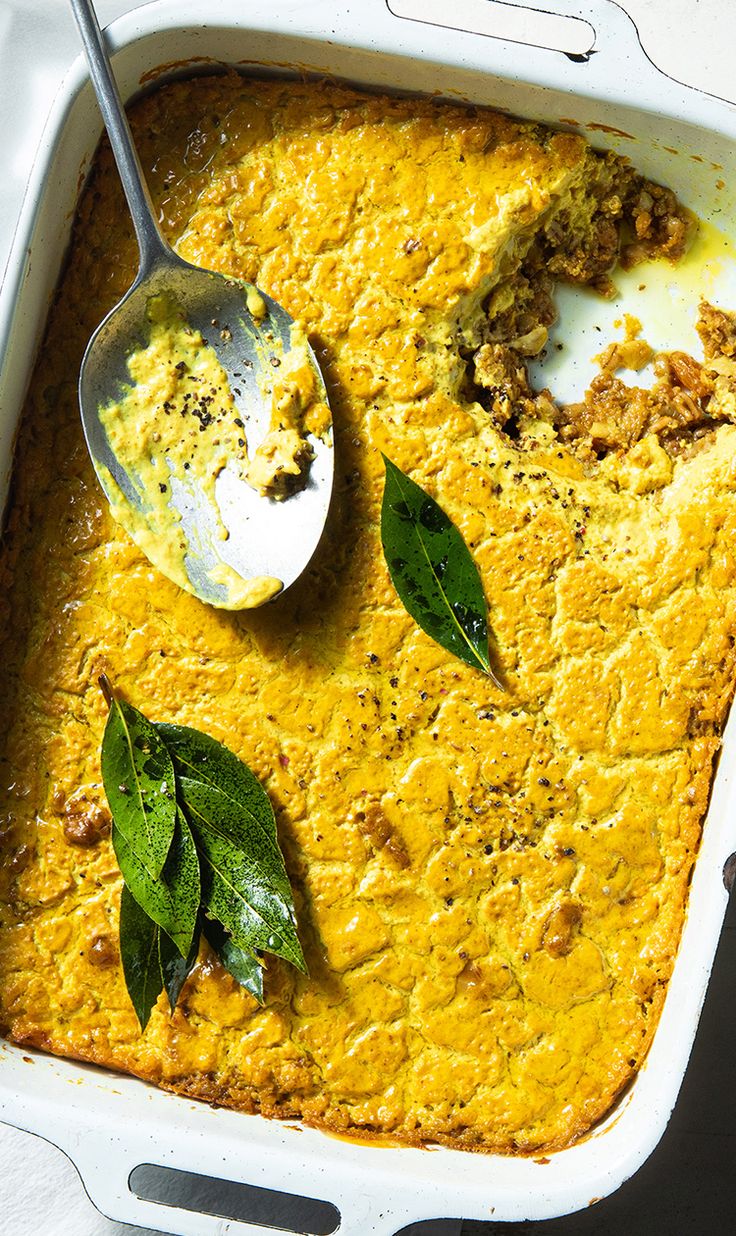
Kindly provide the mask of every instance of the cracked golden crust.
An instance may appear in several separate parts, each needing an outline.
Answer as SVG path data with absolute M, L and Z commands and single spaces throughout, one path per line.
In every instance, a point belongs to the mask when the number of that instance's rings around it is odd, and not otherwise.
M 557 441 L 519 452 L 461 392 L 461 365 L 451 343 L 456 325 L 471 333 L 484 296 L 545 219 L 569 208 L 568 188 L 595 177 L 595 158 L 579 138 L 546 135 L 490 114 L 356 95 L 337 87 L 216 79 L 171 85 L 137 106 L 134 123 L 165 228 L 185 257 L 256 282 L 303 320 L 318 342 L 333 401 L 339 465 L 336 502 L 325 542 L 306 576 L 266 610 L 239 615 L 211 611 L 158 575 L 110 519 L 88 463 L 75 404 L 76 369 L 90 330 L 126 288 L 134 266 L 133 244 L 109 156 L 103 152 L 82 202 L 75 242 L 25 412 L 1 571 L 4 740 L 0 789 L 0 1023 L 13 1040 L 131 1072 L 189 1096 L 345 1131 L 512 1153 L 566 1146 L 605 1113 L 640 1065 L 653 1035 L 676 951 L 719 735 L 733 687 L 735 428 L 725 424 L 695 458 L 675 461 L 666 484 L 617 484 L 592 475 Z M 204 951 L 173 1017 L 160 1004 L 141 1036 L 115 958 L 119 878 L 106 831 L 98 754 L 106 707 L 94 684 L 101 671 L 149 715 L 206 729 L 244 757 L 269 789 L 295 893 L 310 979 L 269 962 L 263 1010 Z M 482 572 L 508 695 L 430 642 L 401 608 L 384 569 L 377 524 L 382 478 L 379 447 L 432 492 L 462 529 Z M 647 457 L 622 459 L 619 474 L 647 472 Z

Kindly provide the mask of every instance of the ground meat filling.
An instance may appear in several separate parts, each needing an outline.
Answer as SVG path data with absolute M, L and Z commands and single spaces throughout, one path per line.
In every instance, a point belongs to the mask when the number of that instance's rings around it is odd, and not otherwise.
M 711 438 L 719 423 L 736 421 L 736 317 L 703 301 L 697 328 L 704 345 L 705 361 L 700 362 L 688 354 L 678 351 L 661 354 L 653 361 L 656 380 L 651 389 L 628 386 L 618 378 L 609 366 L 594 379 L 583 400 L 561 410 L 558 428 L 560 439 L 574 446 L 583 457 L 600 459 L 613 452 L 626 450 L 647 435 L 655 435 L 669 455 L 690 454 Z
M 580 402 L 559 406 L 548 391 L 533 392 L 524 362 L 543 350 L 556 315 L 553 297 L 555 281 L 592 285 L 605 295 L 612 291 L 608 273 L 617 261 L 629 267 L 652 257 L 678 258 L 687 246 L 692 221 L 669 190 L 642 180 L 618 165 L 616 182 L 602 173 L 600 190 L 590 210 L 588 221 L 573 232 L 566 225 L 566 213 L 557 214 L 534 243 L 515 274 L 489 298 L 485 342 L 470 358 L 468 381 L 474 398 L 487 412 L 494 426 L 522 444 L 526 429 L 541 421 L 553 425 L 560 440 L 589 466 L 613 453 L 627 451 L 647 435 L 655 435 L 670 456 L 693 453 L 711 438 L 719 422 L 736 421 L 736 315 L 702 302 L 697 328 L 705 349 L 702 363 L 681 351 L 656 356 L 645 340 L 634 338 L 610 346 L 599 359 L 602 372 L 594 379 Z M 620 368 L 640 369 L 654 359 L 655 381 L 651 388 L 629 386 L 615 375 Z
M 494 426 L 513 439 L 523 438 L 525 426 L 541 420 L 554 425 L 560 439 L 590 464 L 613 452 L 629 449 L 645 435 L 655 434 L 671 455 L 682 453 L 711 433 L 718 421 L 735 419 L 736 363 L 731 361 L 736 353 L 736 316 L 703 303 L 698 329 L 704 344 L 705 364 L 679 351 L 655 358 L 656 382 L 651 389 L 629 387 L 615 375 L 618 368 L 643 368 L 655 355 L 641 338 L 611 345 L 601 359 L 602 372 L 592 382 L 582 401 L 564 407 L 557 405 L 548 391 L 532 391 L 524 362 L 544 350 L 556 313 L 553 294 L 556 281 L 593 286 L 605 296 L 613 293 L 609 272 L 618 263 L 627 268 L 654 257 L 680 258 L 689 243 L 693 221 L 669 189 L 644 180 L 613 156 L 603 156 L 599 165 L 597 190 L 579 201 L 574 190 L 570 210 L 557 213 L 536 238 L 515 273 L 494 289 L 486 304 L 487 323 L 480 348 L 468 354 L 468 393 L 487 411 Z
M 655 435 L 668 453 L 675 456 L 697 449 L 725 421 L 736 423 L 736 317 L 703 302 L 697 328 L 704 345 L 705 358 L 702 363 L 680 350 L 662 354 L 654 359 L 655 382 L 650 389 L 628 385 L 615 375 L 618 367 L 638 368 L 654 355 L 641 339 L 611 346 L 601 357 L 602 372 L 594 378 L 582 401 L 560 407 L 546 390 L 536 394 L 531 388 L 524 359 L 528 354 L 510 344 L 486 343 L 474 354 L 472 378 L 478 402 L 486 409 L 494 426 L 513 439 L 520 439 L 532 421 L 553 424 L 560 439 L 587 463 L 630 448 L 647 435 Z
M 700 307 L 700 316 L 697 329 L 703 344 L 705 359 L 709 361 L 719 357 L 733 358 L 736 353 L 736 313 L 717 308 L 703 301 Z
M 479 389 L 479 400 L 488 412 L 495 427 L 504 431 L 511 436 L 517 436 L 510 423 L 526 410 L 532 399 L 526 368 L 521 354 L 509 346 L 498 344 L 484 344 L 474 357 L 474 380 Z
M 690 442 L 713 430 L 716 420 L 707 411 L 711 393 L 706 393 L 704 381 L 697 381 L 693 371 L 701 368 L 691 357 L 676 353 L 660 356 L 654 364 L 660 378 L 651 389 L 630 387 L 610 372 L 603 372 L 593 380 L 582 402 L 570 405 L 563 410 L 559 431 L 562 442 L 580 445 L 580 454 L 600 459 L 613 452 L 629 449 L 643 437 L 654 433 L 670 454 L 677 454 Z M 679 371 L 684 371 L 696 382 L 695 389 L 682 385 Z
M 487 324 L 484 330 L 484 340 L 490 343 L 507 345 L 522 356 L 535 356 L 542 350 L 547 341 L 548 329 L 556 320 L 557 313 L 553 298 L 554 280 L 549 273 L 542 247 L 535 241 L 515 275 L 494 292 L 486 306 Z
M 624 269 L 628 269 L 652 257 L 667 257 L 675 261 L 682 256 L 688 245 L 692 227 L 692 219 L 679 204 L 673 192 L 665 187 L 648 182 L 639 182 L 627 203 L 626 216 L 633 231 L 633 239 L 624 241 L 621 248 L 620 261 Z
M 598 165 L 598 184 L 591 189 L 589 184 L 573 190 L 569 209 L 555 213 L 532 243 L 516 272 L 493 290 L 486 303 L 487 324 L 483 341 L 508 345 L 525 356 L 537 355 L 546 344 L 547 329 L 557 318 L 553 295 L 555 282 L 591 285 L 606 296 L 614 291 L 609 272 L 620 260 L 626 267 L 651 256 L 667 256 L 676 260 L 686 249 L 692 221 L 670 191 L 643 181 L 616 157 L 603 156 Z
M 570 211 L 557 213 L 542 233 L 542 255 L 548 272 L 555 280 L 594 286 L 605 295 L 614 292 L 609 273 L 618 262 L 625 270 L 653 257 L 666 257 L 675 261 L 684 254 L 692 235 L 694 220 L 668 188 L 643 180 L 628 167 L 610 157 L 601 160 L 597 190 L 587 195 L 588 215 L 580 209 L 580 203 L 574 200 Z

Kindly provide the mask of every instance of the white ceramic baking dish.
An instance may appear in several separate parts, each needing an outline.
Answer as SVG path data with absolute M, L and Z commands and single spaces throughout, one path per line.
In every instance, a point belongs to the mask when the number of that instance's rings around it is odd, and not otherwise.
M 645 1066 L 610 1116 L 579 1144 L 539 1162 L 437 1149 L 386 1148 L 339 1141 L 312 1130 L 194 1104 L 129 1078 L 1 1044 L 0 1048 L 0 1119 L 49 1139 L 72 1157 L 95 1204 L 113 1218 L 187 1236 L 216 1233 L 273 1234 L 273 1230 L 140 1200 L 129 1188 L 130 1173 L 141 1163 L 155 1164 L 329 1201 L 340 1211 L 339 1231 L 354 1236 L 389 1236 L 410 1221 L 446 1216 L 503 1220 L 537 1219 L 567 1214 L 611 1193 L 640 1166 L 659 1140 L 674 1104 L 694 1037 L 725 909 L 724 862 L 736 847 L 736 789 L 732 770 L 736 748 L 736 716 L 729 723 L 694 877 L 685 929 L 659 1028 Z M 208 0 L 204 25 L 200 0 L 160 0 L 115 22 L 108 33 L 122 93 L 130 98 L 160 65 L 235 63 L 245 71 L 261 65 L 332 75 L 358 83 L 461 97 L 554 124 L 581 126 L 599 145 L 625 148 L 645 172 L 670 185 L 705 219 L 730 220 L 736 183 L 736 108 L 665 78 L 649 62 L 625 13 L 607 0 L 581 4 L 547 0 L 544 9 L 588 21 L 593 52 L 586 59 L 405 19 L 405 0 L 363 0 L 354 7 L 342 0 L 250 0 Z M 67 241 L 81 171 L 88 166 L 102 126 L 80 61 L 65 81 L 42 141 L 0 301 L 0 477 L 8 481 L 13 436 L 34 353 Z M 423 11 L 444 21 L 442 5 Z

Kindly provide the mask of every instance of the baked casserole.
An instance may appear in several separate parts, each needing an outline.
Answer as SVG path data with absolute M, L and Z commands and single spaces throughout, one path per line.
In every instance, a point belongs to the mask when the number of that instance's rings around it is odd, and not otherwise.
M 606 1112 L 643 1062 L 657 1023 L 682 928 L 689 882 L 734 675 L 736 504 L 736 327 L 728 312 L 702 307 L 703 361 L 675 352 L 659 357 L 652 389 L 626 388 L 616 370 L 646 357 L 638 337 L 611 351 L 581 403 L 565 407 L 530 387 L 524 361 L 545 347 L 556 280 L 591 285 L 605 295 L 615 261 L 677 260 L 694 225 L 668 190 L 646 183 L 623 158 L 594 151 L 581 137 L 438 101 L 379 97 L 327 83 L 248 79 L 233 74 L 171 83 L 138 102 L 131 119 L 165 234 L 186 260 L 259 284 L 305 327 L 324 367 L 334 416 L 338 481 L 326 535 L 306 575 L 264 609 L 231 614 L 205 606 L 156 572 L 111 517 L 84 447 L 75 389 L 88 337 L 133 279 L 137 253 L 110 153 L 103 145 L 81 200 L 71 247 L 22 420 L 0 567 L 3 738 L 0 790 L 0 1028 L 13 1041 L 129 1072 L 186 1095 L 355 1135 L 522 1154 L 567 1146 Z M 98 760 L 106 709 L 96 681 L 104 673 L 147 715 L 204 729 L 242 756 L 268 789 L 291 879 L 309 976 L 269 958 L 263 1007 L 236 984 L 205 945 L 174 1014 L 162 999 L 142 1035 L 121 975 L 116 939 L 120 890 Z M 459 528 L 483 575 L 501 686 L 447 654 L 414 624 L 392 588 L 380 544 L 381 450 L 433 495 Z

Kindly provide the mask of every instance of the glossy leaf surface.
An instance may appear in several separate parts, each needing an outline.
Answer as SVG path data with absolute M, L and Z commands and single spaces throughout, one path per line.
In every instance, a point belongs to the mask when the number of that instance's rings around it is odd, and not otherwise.
M 161 874 L 174 835 L 176 815 L 174 768 L 169 752 L 153 724 L 140 712 L 125 702 L 112 698 L 102 744 L 101 764 L 104 789 L 113 818 L 129 847 L 154 880 Z
M 161 877 L 153 879 L 143 864 L 129 846 L 116 821 L 113 822 L 112 839 L 118 863 L 126 885 L 139 905 L 153 921 L 167 933 L 183 958 L 188 955 L 194 935 L 201 895 L 199 862 L 196 848 L 187 821 L 178 807 L 173 841 Z
M 391 580 L 406 610 L 424 631 L 447 651 L 488 675 L 500 686 L 490 664 L 486 600 L 478 570 L 458 529 L 435 500 L 384 456 L 386 475 L 381 517 L 381 534 L 384 553 Z
M 237 803 L 242 812 L 248 816 L 254 826 L 259 828 L 272 846 L 277 847 L 274 815 L 270 801 L 260 782 L 244 762 L 228 748 L 209 735 L 194 728 L 166 723 L 158 723 L 156 728 L 171 754 L 176 770 L 181 776 L 210 785 Z
M 197 959 L 199 940 L 199 930 L 195 932 L 189 953 L 186 957 L 182 957 L 177 948 L 165 932 L 159 929 L 158 941 L 160 969 L 163 987 L 166 992 L 172 1014 L 175 1008 L 184 984 Z
M 152 1010 L 164 986 L 159 956 L 159 929 L 137 903 L 124 884 L 121 894 L 119 929 L 120 954 L 127 989 L 142 1030 L 146 1028 Z
M 250 993 L 259 1003 L 263 1005 L 263 965 L 254 954 L 239 948 L 225 931 L 220 924 L 205 917 L 203 928 L 204 935 L 224 967 L 240 985 Z
M 243 817 L 233 808 L 232 799 L 208 785 L 179 776 L 177 784 L 183 806 L 199 852 L 202 878 L 202 903 L 206 913 L 224 926 L 238 946 L 246 951 L 258 948 L 281 957 L 304 971 L 304 961 L 297 935 L 293 901 L 281 860 L 275 864 L 270 846 L 257 849 L 251 824 L 244 827 Z
M 152 723 L 135 708 L 114 698 L 112 686 L 104 676 L 99 680 L 110 709 L 102 747 L 103 782 L 113 817 L 112 841 L 124 882 L 120 909 L 120 949 L 125 981 L 142 1029 L 146 1026 L 159 995 L 165 989 L 172 1013 L 196 959 L 202 929 L 225 969 L 262 1004 L 263 1000 L 263 964 L 256 951 L 271 953 L 306 971 L 298 935 L 293 895 L 278 841 L 274 813 L 266 792 L 246 764 L 215 739 L 189 727 Z

